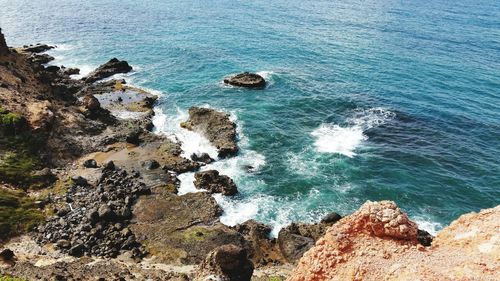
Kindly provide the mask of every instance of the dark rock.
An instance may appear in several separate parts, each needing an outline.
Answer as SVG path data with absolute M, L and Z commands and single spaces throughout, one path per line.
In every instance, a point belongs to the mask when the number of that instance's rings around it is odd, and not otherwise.
M 327 214 L 326 216 L 321 219 L 321 223 L 330 224 L 336 223 L 338 221 L 342 218 L 340 215 L 334 212 Z
M 431 246 L 432 242 L 434 237 L 429 233 L 427 231 L 418 229 L 417 234 L 417 239 L 421 245 L 426 246 L 426 247 Z
M 62 74 L 67 76 L 79 74 L 80 73 L 80 69 L 76 68 L 69 68 L 61 67 L 61 70 Z
M 211 163 L 215 160 L 211 158 L 208 153 L 203 153 L 200 155 L 193 153 L 190 157 L 192 161 L 201 162 L 207 164 Z
M 39 53 L 47 51 L 56 47 L 52 46 L 51 46 L 44 44 L 37 44 L 35 45 L 31 45 L 24 48 L 23 49 L 24 52 Z
M 172 157 L 162 168 L 167 171 L 173 171 L 177 173 L 192 172 L 196 171 L 200 168 L 200 164 L 198 163 L 182 157 Z
M 84 245 L 80 244 L 76 244 L 78 245 L 75 245 L 69 249 L 69 254 L 73 256 L 78 257 L 82 256 L 84 253 L 85 248 Z
M 197 276 L 201 279 L 210 276 L 217 278 L 218 280 L 241 281 L 247 281 L 251 280 L 254 268 L 252 262 L 248 259 L 246 250 L 238 246 L 231 244 L 218 247 L 209 254 L 200 266 L 200 272 Z
M 1 27 L 0 30 L 0 55 L 5 55 L 9 53 L 10 52 L 5 40 L 4 36 L 1 31 Z
M 49 168 L 45 168 L 41 170 L 39 170 L 34 172 L 33 175 L 35 177 L 39 180 L 44 182 L 48 184 L 55 182 L 57 179 L 57 178 L 52 172 Z
M 13 251 L 7 248 L 8 249 L 2 249 L 4 250 L 0 251 L 0 259 L 1 259 L 6 262 L 12 261 L 15 255 Z M 1 31 L 0 34 L 1 36 Z
M 88 159 L 83 162 L 83 166 L 87 168 L 97 168 L 97 162 L 93 159 Z
M 245 247 L 247 250 L 251 259 L 255 265 L 263 265 L 274 264 L 284 262 L 283 258 L 279 249 L 277 246 L 276 239 L 270 237 L 271 227 L 262 223 L 257 222 L 254 220 L 249 220 L 241 224 L 234 226 L 234 229 L 244 237 L 245 243 Z
M 299 260 L 305 252 L 311 248 L 315 243 L 319 239 L 325 234 L 326 230 L 331 224 L 322 223 L 312 224 L 293 223 L 279 231 L 277 242 L 280 250 L 284 258 L 289 262 L 293 263 Z
M 132 67 L 125 61 L 121 61 L 115 58 L 114 58 L 106 63 L 100 66 L 86 77 L 82 79 L 87 83 L 92 83 L 99 80 L 106 78 L 118 73 L 126 73 L 132 70 Z
M 72 177 L 71 178 L 71 179 L 75 185 L 84 186 L 88 185 L 88 183 L 86 179 L 80 176 L 74 176 Z
M 101 107 L 99 100 L 92 95 L 87 95 L 83 97 L 82 103 L 85 108 L 91 112 L 95 112 L 102 108 Z
M 71 247 L 71 243 L 67 240 L 61 239 L 57 241 L 56 244 L 59 248 L 67 249 Z
M 266 83 L 265 79 L 261 76 L 257 74 L 253 73 L 245 72 L 236 75 L 232 77 L 224 79 L 224 83 L 229 84 L 234 86 L 250 88 L 264 88 L 266 84 Z
M 160 167 L 160 163 L 159 165 L 158 161 L 154 160 L 148 160 L 144 162 L 143 165 L 147 170 L 152 170 L 156 169 Z
M 234 195 L 238 192 L 236 185 L 232 179 L 224 175 L 220 175 L 218 171 L 214 170 L 210 170 L 208 171 L 199 172 L 195 174 L 195 179 L 194 184 L 196 188 L 201 189 L 206 189 L 210 193 L 221 193 L 224 195 L 230 195 L 228 196 Z
M 55 59 L 54 57 L 47 54 L 33 54 L 27 59 L 31 62 L 37 64 L 45 64 Z
M 113 161 L 108 161 L 104 166 L 105 169 L 109 170 L 113 170 L 115 169 L 115 165 Z
M 216 111 L 208 108 L 192 107 L 189 110 L 189 119 L 186 121 L 181 123 L 181 127 L 194 131 L 200 132 L 202 134 L 218 149 L 218 156 L 222 158 L 234 155 L 239 151 L 236 142 L 236 124 L 230 120 L 229 115 L 225 113 Z
M 111 221 L 116 219 L 116 215 L 114 211 L 107 205 L 104 204 L 100 206 L 98 210 L 98 214 L 100 219 L 108 221 Z
M 57 73 L 60 69 L 60 67 L 54 65 L 50 65 L 50 66 L 45 67 L 45 71 L 52 73 Z

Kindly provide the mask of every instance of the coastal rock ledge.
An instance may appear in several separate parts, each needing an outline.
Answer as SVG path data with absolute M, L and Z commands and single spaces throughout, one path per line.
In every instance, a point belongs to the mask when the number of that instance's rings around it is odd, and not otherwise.
M 224 158 L 235 155 L 239 150 L 236 143 L 236 124 L 230 120 L 229 115 L 226 113 L 220 112 L 209 108 L 191 107 L 189 110 L 189 119 L 186 121 L 181 123 L 180 126 L 186 129 L 200 133 L 204 136 L 217 148 L 219 157 Z
M 316 245 L 304 254 L 288 281 L 352 280 L 500 280 L 500 206 L 477 213 L 465 214 L 437 234 L 430 247 L 419 246 L 417 226 L 391 201 L 372 202 L 368 201 L 358 211 L 342 219 L 327 230 L 325 236 L 317 241 Z

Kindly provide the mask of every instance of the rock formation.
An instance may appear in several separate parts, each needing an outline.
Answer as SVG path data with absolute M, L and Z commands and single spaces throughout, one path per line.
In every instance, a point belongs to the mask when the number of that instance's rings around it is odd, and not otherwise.
M 207 171 L 199 172 L 195 174 L 195 179 L 194 184 L 196 188 L 201 189 L 206 189 L 210 193 L 220 193 L 224 195 L 228 195 L 229 196 L 234 195 L 238 192 L 236 185 L 232 179 L 224 175 L 220 175 L 218 171 L 214 170 L 209 170 Z
M 126 73 L 132 70 L 132 67 L 125 61 L 121 61 L 116 58 L 114 58 L 106 63 L 100 66 L 83 79 L 85 82 L 90 83 L 106 78 L 118 73 Z
M 484 210 L 478 214 L 469 214 L 461 217 L 439 233 L 432 243 L 432 246 L 427 248 L 419 244 L 417 239 L 418 231 L 417 225 L 408 218 L 394 203 L 389 201 L 373 202 L 368 201 L 358 211 L 334 224 L 312 249 L 306 252 L 288 281 L 351 280 L 477 280 L 498 280 L 500 267 L 500 207 Z
M 9 53 L 9 49 L 6 43 L 3 33 L 1 31 L 1 27 L 0 30 L 0 55 L 4 55 Z
M 266 84 L 265 79 L 261 76 L 257 74 L 253 73 L 245 72 L 236 75 L 229 78 L 224 79 L 224 83 L 229 84 L 234 86 L 250 88 L 264 88 Z
M 252 263 L 247 256 L 247 252 L 242 248 L 232 244 L 229 244 L 218 247 L 209 254 L 200 266 L 200 271 L 198 274 L 197 280 L 238 281 L 250 281 L 253 273 L 254 267 Z
M 234 155 L 239 151 L 236 142 L 236 124 L 230 120 L 229 115 L 209 108 L 191 107 L 189 110 L 189 119 L 181 124 L 180 126 L 189 130 L 196 131 L 207 137 L 210 142 L 218 149 L 218 156 L 223 158 Z

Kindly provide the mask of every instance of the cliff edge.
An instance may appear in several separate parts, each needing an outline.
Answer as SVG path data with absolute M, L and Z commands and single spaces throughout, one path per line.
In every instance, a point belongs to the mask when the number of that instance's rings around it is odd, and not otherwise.
M 372 202 L 368 201 L 358 211 L 344 218 L 327 230 L 326 234 L 304 255 L 288 280 L 292 281 L 339 280 L 500 280 L 500 206 L 490 209 L 483 210 L 479 213 L 471 213 L 462 216 L 440 232 L 434 239 L 430 247 L 425 247 L 419 244 L 417 238 L 417 226 L 391 201 Z

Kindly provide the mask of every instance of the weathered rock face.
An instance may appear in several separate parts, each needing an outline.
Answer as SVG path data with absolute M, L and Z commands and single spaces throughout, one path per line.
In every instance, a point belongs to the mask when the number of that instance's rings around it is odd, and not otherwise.
M 253 73 L 245 72 L 236 75 L 232 77 L 224 79 L 224 83 L 229 84 L 234 86 L 250 88 L 264 88 L 266 84 L 265 79 L 261 76 L 257 74 Z
M 183 128 L 201 133 L 203 135 L 218 149 L 218 156 L 223 158 L 234 155 L 239 151 L 236 142 L 236 124 L 229 119 L 229 115 L 225 113 L 216 111 L 214 109 L 195 107 L 191 107 L 189 110 L 189 119 L 181 124 Z
M 6 43 L 3 33 L 1 31 L 1 27 L 0 30 L 0 55 L 4 55 L 9 53 L 9 49 Z
M 238 192 L 236 185 L 232 179 L 224 175 L 220 175 L 218 171 L 214 170 L 209 170 L 207 171 L 199 172 L 195 174 L 195 179 L 194 184 L 196 188 L 201 189 L 206 189 L 210 193 L 221 193 L 229 196 L 234 195 Z
M 247 281 L 251 280 L 254 267 L 251 261 L 248 259 L 246 250 L 238 246 L 231 244 L 218 247 L 209 254 L 200 266 L 200 272 L 195 280 L 208 280 L 231 281 Z
M 88 75 L 88 76 L 82 79 L 88 83 L 92 83 L 99 80 L 106 78 L 118 73 L 126 73 L 132 70 L 132 67 L 125 61 L 121 61 L 116 58 L 114 58 L 102 65 Z
M 325 233 L 328 227 L 339 220 L 342 217 L 334 212 L 324 217 L 320 223 L 313 224 L 293 223 L 286 227 L 280 230 L 278 237 L 278 244 L 280 250 L 287 261 L 293 263 L 299 260 L 307 250 L 314 246 L 315 242 L 321 238 Z
M 432 246 L 427 248 L 418 243 L 418 227 L 391 201 L 382 201 L 380 202 L 367 202 L 355 213 L 342 219 L 328 230 L 324 237 L 317 241 L 316 245 L 303 256 L 289 280 L 293 281 L 343 280 L 467 280 L 499 280 L 500 266 L 500 206 L 493 209 L 484 210 L 478 214 L 472 213 L 461 217 L 439 233 L 433 241 Z

